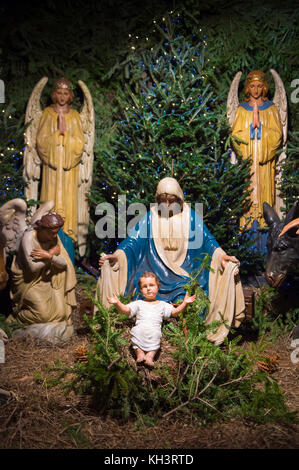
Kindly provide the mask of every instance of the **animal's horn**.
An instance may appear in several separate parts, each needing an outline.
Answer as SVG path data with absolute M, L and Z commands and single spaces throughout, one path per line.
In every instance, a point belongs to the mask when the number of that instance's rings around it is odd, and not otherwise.
M 299 234 L 299 218 L 297 218 L 287 224 L 283 229 L 279 235 L 279 237 L 281 237 L 289 230 L 293 228 L 294 228 L 298 227 L 298 231 L 297 229 L 296 234 Z

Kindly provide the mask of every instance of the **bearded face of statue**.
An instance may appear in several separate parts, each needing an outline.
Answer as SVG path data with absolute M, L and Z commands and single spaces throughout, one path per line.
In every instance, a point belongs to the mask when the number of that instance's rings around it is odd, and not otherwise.
M 174 195 L 165 193 L 162 193 L 162 194 L 158 196 L 158 203 L 160 204 L 162 203 L 167 205 L 168 206 L 169 206 L 174 203 L 178 203 L 180 202 L 179 198 Z
M 161 216 L 168 218 L 172 216 L 181 212 L 183 207 L 184 197 L 183 192 L 178 182 L 174 178 L 166 177 L 160 181 L 157 187 L 156 196 L 156 200 L 159 206 L 158 210 Z
M 176 196 L 171 194 L 165 193 L 161 193 L 157 198 L 157 202 L 159 206 L 159 211 L 160 215 L 167 218 L 172 217 L 172 216 L 181 212 L 182 208 L 181 200 Z

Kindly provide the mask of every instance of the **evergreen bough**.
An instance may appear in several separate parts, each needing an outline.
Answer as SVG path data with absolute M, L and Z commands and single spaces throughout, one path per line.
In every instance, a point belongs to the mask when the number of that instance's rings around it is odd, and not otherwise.
M 117 312 L 115 308 L 107 309 L 96 300 L 97 314 L 91 319 L 86 319 L 91 331 L 91 340 L 86 363 L 77 362 L 71 368 L 58 363 L 53 369 L 60 372 L 57 380 L 52 381 L 53 386 L 62 381 L 63 388 L 81 394 L 89 394 L 92 398 L 93 406 L 103 415 L 108 415 L 123 420 L 135 418 L 139 423 L 152 424 L 171 416 L 185 420 L 195 419 L 203 425 L 220 420 L 228 420 L 234 417 L 243 418 L 260 423 L 271 422 L 290 422 L 296 419 L 295 414 L 288 411 L 283 394 L 274 378 L 258 369 L 257 362 L 264 359 L 264 350 L 269 345 L 262 336 L 256 344 L 251 343 L 249 350 L 239 346 L 240 336 L 226 338 L 222 346 L 216 346 L 205 338 L 208 332 L 220 325 L 215 322 L 207 327 L 200 318 L 203 309 L 207 307 L 209 301 L 194 279 L 187 288 L 196 293 L 199 301 L 189 306 L 187 313 L 178 319 L 165 323 L 163 327 L 164 345 L 166 340 L 173 348 L 169 362 L 157 361 L 154 370 L 154 378 L 150 379 L 143 369 L 138 371 L 129 357 L 128 341 L 124 339 L 124 331 L 122 323 L 127 318 Z M 73 378 L 67 381 L 63 378 L 66 373 L 71 373 Z M 47 385 L 52 384 L 49 378 Z M 129 300 L 123 298 L 124 303 Z
M 24 135 L 24 124 L 21 119 L 16 118 L 15 113 L 15 109 L 11 106 L 0 105 L 0 165 L 1 169 L 0 188 L 0 206 L 11 199 L 18 198 L 24 199 L 24 192 L 23 165 Z

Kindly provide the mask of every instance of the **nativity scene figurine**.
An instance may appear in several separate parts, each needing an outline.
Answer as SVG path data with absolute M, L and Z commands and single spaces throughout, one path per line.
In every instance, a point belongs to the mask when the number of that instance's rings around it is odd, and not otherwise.
M 88 231 L 89 215 L 89 203 L 86 195 L 90 188 L 92 180 L 94 134 L 94 110 L 91 95 L 85 83 L 79 80 L 78 82 L 84 96 L 84 103 L 80 113 L 71 107 L 74 97 L 72 82 L 65 78 L 56 80 L 51 96 L 52 104 L 42 111 L 40 101 L 42 92 L 49 78 L 44 77 L 35 86 L 28 102 L 25 121 L 28 126 L 26 130 L 26 146 L 24 154 L 24 177 L 26 182 L 25 195 L 28 200 L 39 200 L 43 203 L 53 199 L 55 211 L 63 217 L 64 221 L 62 240 L 72 258 L 74 257 L 74 244 L 78 244 L 80 257 L 84 255 L 86 248 L 86 239 Z
M 156 204 L 153 204 L 150 210 L 129 233 L 127 238 L 121 242 L 114 254 L 104 256 L 100 258 L 101 275 L 98 281 L 98 294 L 101 301 L 105 306 L 109 307 L 109 299 L 114 295 L 123 295 L 134 294 L 138 289 L 138 280 L 143 272 L 154 272 L 161 282 L 156 299 L 174 303 L 185 296 L 185 285 L 190 278 L 191 273 L 198 272 L 197 281 L 210 300 L 210 307 L 205 319 L 206 325 L 221 319 L 222 315 L 227 326 L 239 326 L 245 316 L 245 308 L 244 297 L 241 283 L 238 273 L 239 262 L 235 257 L 227 255 L 210 232 L 197 212 L 190 207 L 184 200 L 184 194 L 177 180 L 173 178 L 164 178 L 159 182 L 156 192 Z M 217 344 L 221 344 L 227 335 L 229 330 L 223 322 L 215 334 L 211 334 L 209 338 Z M 203 259 L 206 254 L 210 257 L 210 269 L 201 269 Z
M 0 209 L 0 228 L 4 257 L 4 265 L 8 253 L 14 252 L 11 268 L 10 293 L 12 304 L 12 313 L 8 316 L 7 321 L 18 324 L 20 328 L 16 329 L 14 336 L 18 337 L 31 336 L 57 343 L 68 339 L 73 335 L 72 313 L 76 306 L 75 290 L 76 278 L 73 265 L 58 235 L 58 231 L 63 227 L 64 222 L 62 217 L 53 211 L 54 201 L 49 201 L 41 205 L 32 217 L 28 225 L 26 220 L 27 204 L 23 199 L 14 199 L 4 204 Z
M 283 204 L 279 191 L 281 175 L 280 165 L 285 157 L 284 151 L 278 156 L 279 149 L 286 149 L 287 133 L 287 100 L 283 82 L 275 70 L 271 69 L 275 85 L 275 92 L 273 102 L 267 98 L 269 88 L 265 73 L 259 70 L 254 70 L 247 75 L 244 92 L 246 96 L 245 101 L 239 103 L 238 88 L 242 72 L 238 72 L 232 82 L 227 101 L 227 115 L 232 131 L 232 135 L 238 139 L 234 141 L 234 150 L 244 158 L 251 157 L 250 205 L 242 220 L 241 226 L 248 222 L 250 227 L 255 219 L 260 226 L 264 226 L 263 209 L 264 201 L 276 210 L 280 215 Z

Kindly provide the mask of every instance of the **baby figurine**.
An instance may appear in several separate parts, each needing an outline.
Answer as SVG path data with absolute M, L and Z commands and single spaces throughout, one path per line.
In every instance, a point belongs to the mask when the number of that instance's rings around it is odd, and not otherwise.
M 136 323 L 131 332 L 131 339 L 133 347 L 136 351 L 137 357 L 136 362 L 139 364 L 143 362 L 149 366 L 154 366 L 153 360 L 157 351 L 159 350 L 162 333 L 161 328 L 163 318 L 174 317 L 185 310 L 188 304 L 194 302 L 196 295 L 190 296 L 186 293 L 184 300 L 177 308 L 164 301 L 157 300 L 156 298 L 160 285 L 160 281 L 154 273 L 150 272 L 145 272 L 140 277 L 138 283 L 139 288 L 145 300 L 133 301 L 126 305 L 121 302 L 115 295 L 108 297 L 108 302 L 116 307 L 118 311 L 129 316 L 130 319 L 136 316 Z

